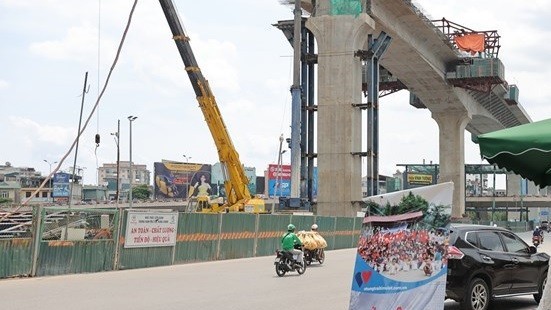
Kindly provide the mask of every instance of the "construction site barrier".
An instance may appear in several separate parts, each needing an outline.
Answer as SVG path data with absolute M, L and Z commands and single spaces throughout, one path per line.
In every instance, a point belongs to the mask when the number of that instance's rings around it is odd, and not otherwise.
M 177 213 L 178 222 L 175 244 L 170 246 L 125 248 L 125 238 L 128 210 L 124 210 L 122 217 L 117 209 L 73 209 L 49 207 L 45 208 L 39 207 L 33 214 L 33 238 L 14 238 L 0 239 L 0 278 L 88 273 L 122 269 L 133 269 L 189 263 L 273 255 L 276 249 L 281 248 L 281 239 L 289 223 L 293 223 L 298 231 L 309 230 L 312 224 L 317 223 L 320 233 L 327 241 L 327 250 L 351 248 L 356 246 L 361 227 L 361 218 L 324 217 L 311 215 L 222 213 L 218 214 L 188 213 Z

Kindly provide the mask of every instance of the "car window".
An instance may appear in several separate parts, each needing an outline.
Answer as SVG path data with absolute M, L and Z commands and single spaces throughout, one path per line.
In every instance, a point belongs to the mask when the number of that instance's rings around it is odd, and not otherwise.
M 502 243 L 499 236 L 497 232 L 483 231 L 479 232 L 478 231 L 479 243 L 479 248 L 484 249 L 482 250 L 499 251 L 504 251 Z
M 467 232 L 466 237 L 466 241 L 473 245 L 473 246 L 478 247 L 477 236 L 475 232 Z
M 523 253 L 527 253 L 526 249 L 527 245 L 518 237 L 512 234 L 508 233 L 502 233 L 504 243 L 507 250 L 509 252 Z

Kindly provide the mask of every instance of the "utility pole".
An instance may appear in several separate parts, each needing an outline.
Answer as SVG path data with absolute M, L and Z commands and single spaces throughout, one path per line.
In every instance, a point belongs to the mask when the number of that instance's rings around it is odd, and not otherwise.
M 134 179 L 132 167 L 132 124 L 137 118 L 137 116 L 128 116 L 130 130 L 129 131 L 129 147 L 130 151 L 129 158 L 129 177 L 130 181 L 129 198 L 129 208 L 132 208 L 132 195 L 133 179 Z
M 50 163 L 48 160 L 44 159 L 44 163 L 45 161 L 49 166 L 49 195 L 51 198 L 52 203 L 53 201 L 53 197 L 52 192 L 53 194 L 52 183 L 51 175 L 52 173 L 52 165 L 58 163 L 57 161 Z
M 116 143 L 117 151 L 116 173 L 116 204 L 118 208 L 119 199 L 120 185 L 119 186 L 120 174 L 120 146 L 119 142 L 120 132 L 120 118 L 117 122 L 117 132 L 113 133 L 110 134 L 114 136 L 114 138 Z

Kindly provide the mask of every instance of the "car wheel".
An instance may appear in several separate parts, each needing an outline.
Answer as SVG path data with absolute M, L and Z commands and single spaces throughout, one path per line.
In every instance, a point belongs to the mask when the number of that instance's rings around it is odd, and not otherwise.
M 486 282 L 479 278 L 473 279 L 468 287 L 467 293 L 464 299 L 461 304 L 461 308 L 465 310 L 487 310 L 489 306 L 490 300 L 490 292 L 488 286 Z
M 543 293 L 547 280 L 547 273 L 544 273 L 544 274 L 540 282 L 540 284 L 538 288 L 538 294 L 534 294 L 533 296 L 538 305 L 542 297 Z

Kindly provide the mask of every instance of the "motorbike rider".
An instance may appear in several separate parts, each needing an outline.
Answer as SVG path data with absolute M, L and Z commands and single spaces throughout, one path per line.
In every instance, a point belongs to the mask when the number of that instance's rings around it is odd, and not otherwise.
M 296 227 L 292 224 L 287 225 L 287 233 L 284 234 L 281 240 L 282 245 L 282 249 L 291 253 L 294 255 L 298 255 L 297 260 L 297 264 L 303 265 L 303 253 L 300 249 L 295 249 L 295 245 L 302 247 L 302 243 L 295 233 L 294 234 Z
M 540 239 L 540 243 L 543 243 L 543 230 L 540 229 L 539 226 L 536 226 L 533 232 L 533 237 L 538 237 Z

